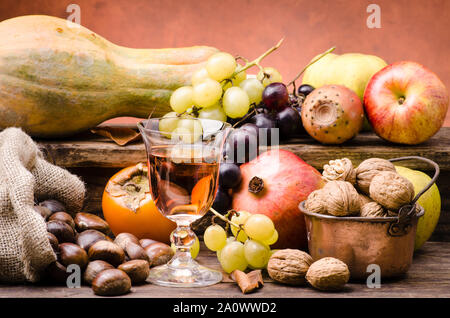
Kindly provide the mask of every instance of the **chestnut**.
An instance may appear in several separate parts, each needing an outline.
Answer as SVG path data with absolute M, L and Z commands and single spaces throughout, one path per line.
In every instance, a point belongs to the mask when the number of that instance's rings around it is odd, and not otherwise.
M 124 249 L 125 249 L 126 243 L 128 243 L 130 241 L 136 244 L 140 244 L 138 238 L 132 234 L 123 232 L 117 235 L 114 241 L 114 243 L 115 243 Z
M 58 259 L 60 263 L 67 267 L 72 264 L 76 264 L 76 265 L 80 266 L 81 270 L 84 270 L 88 263 L 88 256 L 85 250 L 75 244 L 71 243 L 63 243 L 59 245 L 59 252 Z
M 58 240 L 59 243 L 72 242 L 76 241 L 75 240 L 75 233 L 72 227 L 66 223 L 62 221 L 58 220 L 55 220 L 47 222 L 47 231 L 55 235 Z
M 139 259 L 148 261 L 148 257 L 145 251 L 139 243 L 139 239 L 135 236 L 129 233 L 121 233 L 115 238 L 114 242 L 124 250 L 128 260 L 132 260 Z
M 133 284 L 139 284 L 145 282 L 148 276 L 150 271 L 150 267 L 148 262 L 144 260 L 131 260 L 120 265 L 118 268 L 119 269 L 125 272 L 130 278 Z
M 96 276 L 101 272 L 107 269 L 114 269 L 114 267 L 110 264 L 104 261 L 100 260 L 94 260 L 96 261 L 89 262 L 89 263 L 84 273 L 84 274 L 83 278 L 86 284 L 91 285 Z
M 49 221 L 58 220 L 66 223 L 72 227 L 75 231 L 75 223 L 71 215 L 65 212 L 54 212 L 48 219 Z
M 92 283 L 92 288 L 95 294 L 103 296 L 109 296 L 122 295 L 129 292 L 131 288 L 131 280 L 125 272 L 121 270 L 117 269 L 106 269 L 98 274 L 95 278 Z
M 145 249 L 148 245 L 155 243 L 159 242 L 158 241 L 150 239 L 142 239 L 140 240 L 139 241 L 140 245 Z
M 174 252 L 170 246 L 164 243 L 159 242 L 148 245 L 145 249 L 145 250 L 148 256 L 151 266 L 156 266 L 161 265 L 166 263 L 173 257 L 174 253 Z
M 112 240 L 103 233 L 96 230 L 87 230 L 78 234 L 76 238 L 76 244 L 87 251 L 88 252 L 90 247 L 97 242 L 103 240 Z
M 123 249 L 116 244 L 112 242 L 104 240 L 101 240 L 92 245 L 89 249 L 88 255 L 90 260 L 102 260 L 107 262 L 114 266 L 117 266 L 124 262 L 125 258 L 125 254 Z
M 148 255 L 147 254 L 144 248 L 140 245 L 130 241 L 126 245 L 124 250 L 126 255 L 129 260 L 142 260 L 149 261 Z
M 66 209 L 64 205 L 60 202 L 56 200 L 52 199 L 48 199 L 50 200 L 46 200 L 39 203 L 39 206 L 41 206 L 49 209 L 52 213 L 66 211 Z
M 47 238 L 48 238 L 54 252 L 57 253 L 59 250 L 59 243 L 57 238 L 56 237 L 56 236 L 49 232 L 47 232 Z
M 70 273 L 67 272 L 67 268 L 59 262 L 55 261 L 56 262 L 53 262 L 47 267 L 45 271 L 46 275 L 51 282 L 61 284 L 66 284 Z
M 43 206 L 42 206 L 37 205 L 33 207 L 35 211 L 41 215 L 44 219 L 45 220 L 46 220 L 52 215 L 52 211 L 47 208 Z
M 74 220 L 76 225 L 76 229 L 80 232 L 91 229 L 97 230 L 106 234 L 110 233 L 110 228 L 108 223 L 104 220 L 98 216 L 93 214 L 80 212 L 81 213 L 77 213 Z

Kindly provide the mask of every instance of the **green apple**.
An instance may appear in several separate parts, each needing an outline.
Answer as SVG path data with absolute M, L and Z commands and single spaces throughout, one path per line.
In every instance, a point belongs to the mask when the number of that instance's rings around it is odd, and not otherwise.
M 366 86 L 371 77 L 377 72 L 388 65 L 384 60 L 376 56 L 356 53 L 348 53 L 340 55 L 329 53 L 306 69 L 303 77 L 302 84 L 308 84 L 316 88 L 330 84 L 342 85 L 352 90 L 363 100 L 364 92 Z
M 420 205 L 424 208 L 425 212 L 424 216 L 421 217 L 418 222 L 415 243 L 415 250 L 419 249 L 431 236 L 438 222 L 441 209 L 441 200 L 439 190 L 435 183 L 434 185 L 419 198 L 418 203 Z M 400 166 L 395 166 L 398 173 L 413 183 L 416 194 L 425 188 L 431 179 L 428 175 L 420 171 L 414 170 Z

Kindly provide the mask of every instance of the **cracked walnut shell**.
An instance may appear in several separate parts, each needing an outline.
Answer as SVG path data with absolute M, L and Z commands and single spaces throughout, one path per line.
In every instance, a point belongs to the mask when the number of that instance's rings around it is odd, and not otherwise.
M 281 283 L 292 285 L 302 285 L 306 283 L 305 277 L 310 265 L 314 262 L 311 256 L 305 252 L 294 249 L 283 249 L 275 252 L 270 258 L 267 267 L 268 275 L 274 280 Z
M 360 210 L 360 197 L 354 186 L 350 183 L 345 181 L 332 181 L 327 183 L 326 183 L 323 189 L 324 196 L 323 197 L 326 210 L 329 214 L 336 216 L 344 216 L 357 215 Z
M 349 181 L 353 186 L 356 182 L 356 172 L 351 161 L 347 158 L 340 159 L 334 160 L 329 161 L 329 164 L 324 165 L 322 174 L 324 180 L 329 181 Z
M 414 197 L 414 185 L 407 179 L 395 172 L 389 171 L 384 171 L 377 174 L 372 180 L 369 191 L 372 199 L 380 204 L 385 208 L 389 210 L 398 211 L 400 207 L 410 203 Z
M 373 178 L 377 174 L 382 171 L 389 171 L 396 172 L 395 166 L 389 161 L 385 159 L 375 158 L 371 158 L 363 161 L 356 169 L 356 184 L 359 190 L 364 194 L 369 195 L 369 190 L 370 184 Z

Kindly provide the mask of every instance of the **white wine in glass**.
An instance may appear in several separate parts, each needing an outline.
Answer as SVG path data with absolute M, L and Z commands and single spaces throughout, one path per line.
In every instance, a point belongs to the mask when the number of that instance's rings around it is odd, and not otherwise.
M 165 126 L 158 124 L 168 118 L 157 118 L 148 120 L 145 126 L 140 123 L 138 127 L 143 137 L 145 143 L 148 161 L 149 181 L 152 198 L 160 213 L 177 224 L 177 228 L 171 233 L 171 240 L 177 249 L 173 258 L 166 264 L 151 269 L 148 281 L 162 286 L 183 287 L 206 286 L 221 282 L 222 276 L 220 272 L 202 266 L 192 259 L 190 253 L 190 248 L 197 238 L 190 228 L 190 224 L 204 215 L 212 205 L 217 189 L 219 167 L 222 156 L 223 146 L 231 128 L 229 124 L 214 120 L 190 118 L 182 120 L 189 120 L 196 121 L 192 127 L 201 127 L 200 131 L 161 131 L 157 128 Z

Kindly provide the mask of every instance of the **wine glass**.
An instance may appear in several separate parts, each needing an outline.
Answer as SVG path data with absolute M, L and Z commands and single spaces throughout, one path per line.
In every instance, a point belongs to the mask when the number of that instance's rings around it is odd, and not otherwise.
M 146 147 L 150 189 L 153 200 L 160 213 L 177 224 L 177 228 L 171 233 L 171 241 L 176 248 L 175 255 L 168 263 L 151 269 L 148 280 L 158 285 L 176 287 L 198 287 L 211 285 L 222 281 L 222 273 L 200 265 L 191 257 L 190 250 L 196 239 L 196 235 L 190 228 L 190 224 L 204 215 L 210 208 L 214 200 L 217 188 L 219 167 L 226 138 L 232 129 L 230 124 L 215 120 L 177 117 L 150 118 L 145 124 L 139 122 L 138 127 L 142 135 Z

